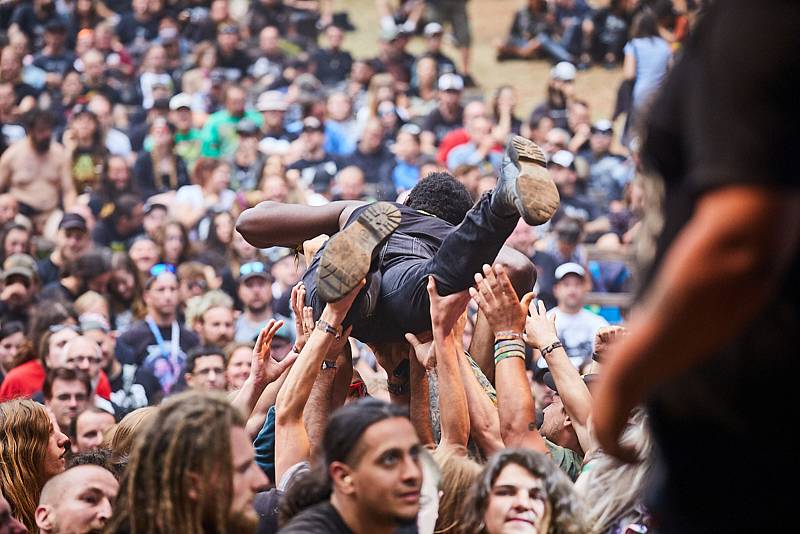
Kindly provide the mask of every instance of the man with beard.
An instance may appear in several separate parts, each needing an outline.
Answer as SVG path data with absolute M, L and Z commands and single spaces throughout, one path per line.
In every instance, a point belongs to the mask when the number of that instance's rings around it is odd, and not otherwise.
M 39 230 L 47 220 L 63 201 L 63 208 L 69 209 L 75 201 L 76 193 L 69 173 L 64 171 L 64 167 L 67 163 L 64 148 L 59 144 L 51 141 L 53 130 L 53 119 L 46 111 L 34 110 L 29 114 L 26 126 L 27 137 L 16 142 L 5 151 L 0 159 L 0 193 L 9 192 L 19 203 L 20 213 L 31 218 Z
M 192 392 L 176 395 L 168 399 L 159 407 L 152 423 L 143 429 L 131 452 L 127 469 L 128 483 L 121 488 L 115 503 L 114 513 L 108 532 L 146 532 L 154 534 L 180 532 L 236 532 L 241 534 L 254 532 L 258 521 L 253 505 L 253 497 L 267 485 L 267 478 L 254 461 L 254 454 L 243 416 L 223 395 Z
M 70 469 L 48 481 L 43 488 L 35 514 L 36 523 L 40 533 L 47 534 L 62 532 L 75 532 L 100 533 L 111 516 L 113 501 L 119 489 L 119 483 L 107 469 L 94 465 L 80 465 Z

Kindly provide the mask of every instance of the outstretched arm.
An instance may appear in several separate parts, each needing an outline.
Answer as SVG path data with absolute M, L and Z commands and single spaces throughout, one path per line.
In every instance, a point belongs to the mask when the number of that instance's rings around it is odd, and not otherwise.
M 293 364 L 297 355 L 291 352 L 284 360 L 278 361 L 272 358 L 270 348 L 273 337 L 283 325 L 283 321 L 276 321 L 272 318 L 259 334 L 256 344 L 253 350 L 250 374 L 231 401 L 233 405 L 240 409 L 244 416 L 249 418 L 253 412 L 256 405 L 268 385 L 277 381 L 287 368 Z
M 284 472 L 296 463 L 309 458 L 310 452 L 310 441 L 304 425 L 303 414 L 324 359 L 336 339 L 333 334 L 316 326 L 289 373 L 278 395 L 276 406 L 276 435 L 275 439 L 276 471 L 276 480 L 280 480 Z M 340 301 L 327 304 L 320 319 L 334 328 L 341 328 L 341 324 L 357 294 L 364 285 L 363 281 Z
M 547 454 L 548 449 L 535 424 L 535 405 L 526 373 L 524 345 L 522 338 L 525 325 L 527 307 L 533 297 L 532 293 L 526 294 L 521 304 L 504 268 L 499 264 L 492 267 L 485 264 L 483 268 L 484 275 L 475 274 L 476 288 L 470 288 L 470 293 L 488 319 L 496 338 L 501 338 L 495 345 L 496 385 L 501 434 L 504 444 L 508 447 L 525 447 Z
M 259 248 L 274 246 L 294 247 L 321 234 L 331 235 L 339 231 L 355 208 L 366 203 L 358 201 L 337 201 L 321 206 L 311 206 L 265 201 L 242 212 L 236 224 L 237 231 L 252 245 Z
M 557 388 L 560 398 L 576 432 L 581 447 L 586 456 L 597 447 L 596 441 L 590 434 L 588 428 L 588 421 L 592 407 L 592 398 L 587 386 L 582 379 L 578 371 L 570 361 L 563 347 L 558 347 L 548 350 L 544 357 Z M 527 317 L 525 331 L 525 340 L 528 345 L 540 351 L 559 342 L 555 325 L 555 316 L 551 319 L 546 316 L 546 310 L 543 302 L 539 301 L 531 304 L 529 308 L 531 314 Z

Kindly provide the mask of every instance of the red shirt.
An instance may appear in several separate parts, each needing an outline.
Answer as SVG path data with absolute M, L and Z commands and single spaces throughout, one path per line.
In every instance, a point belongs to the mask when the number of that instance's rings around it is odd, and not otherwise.
M 45 378 L 45 369 L 37 358 L 14 368 L 8 373 L 0 386 L 0 402 L 17 398 L 29 398 L 35 393 L 42 390 L 43 385 Z M 101 370 L 99 374 L 98 381 L 95 392 L 99 396 L 107 400 L 110 400 L 111 389 L 109 381 L 105 373 Z

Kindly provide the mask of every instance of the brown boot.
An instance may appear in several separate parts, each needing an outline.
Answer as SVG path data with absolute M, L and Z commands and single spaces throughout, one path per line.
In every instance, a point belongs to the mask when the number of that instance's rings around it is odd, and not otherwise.
M 546 168 L 546 159 L 540 148 L 530 140 L 520 136 L 514 136 L 508 144 L 501 172 L 492 199 L 492 210 L 501 215 L 510 215 L 517 213 L 529 224 L 533 226 L 544 224 L 553 216 L 560 204 L 559 193 Z
M 333 236 L 326 244 L 321 257 L 317 275 L 317 289 L 322 300 L 326 302 L 334 302 L 340 299 L 353 289 L 368 274 L 372 258 L 380 246 L 400 224 L 401 214 L 397 207 L 387 202 L 377 202 L 365 209 L 354 222 Z

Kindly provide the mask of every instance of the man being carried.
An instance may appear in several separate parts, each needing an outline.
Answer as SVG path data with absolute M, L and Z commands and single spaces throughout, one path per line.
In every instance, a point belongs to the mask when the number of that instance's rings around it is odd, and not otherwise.
M 425 178 L 411 191 L 406 205 L 383 202 L 369 204 L 358 201 L 333 202 L 320 208 L 265 202 L 244 212 L 237 223 L 237 229 L 253 246 L 266 247 L 275 245 L 292 246 L 322 234 L 336 234 L 317 252 L 304 277 L 308 303 L 313 307 L 315 318 L 319 318 L 325 303 L 338 300 L 367 276 L 368 282 L 351 309 L 344 324 L 353 326 L 353 336 L 363 341 L 403 340 L 403 333 L 430 330 L 429 301 L 426 288 L 428 275 L 436 277 L 438 290 L 445 295 L 462 291 L 474 283 L 473 277 L 483 264 L 498 261 L 507 265 L 512 273 L 516 273 L 515 287 L 518 292 L 528 291 L 534 283 L 534 267 L 523 255 L 503 245 L 521 217 L 532 226 L 548 221 L 559 205 L 558 193 L 546 170 L 544 157 L 539 147 L 527 139 L 517 136 L 509 144 L 497 187 L 474 205 L 465 189 L 449 174 L 435 173 Z

